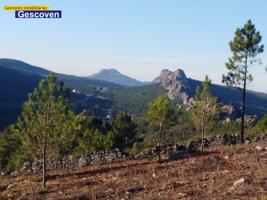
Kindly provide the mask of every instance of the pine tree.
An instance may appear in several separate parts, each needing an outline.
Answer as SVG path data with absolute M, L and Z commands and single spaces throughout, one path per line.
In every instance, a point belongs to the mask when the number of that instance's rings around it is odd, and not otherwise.
M 79 137 L 79 144 L 77 148 L 75 150 L 76 153 L 83 154 L 88 154 L 93 152 L 94 151 L 102 151 L 111 149 L 113 145 L 113 135 L 111 126 L 109 122 L 105 121 L 100 118 L 93 116 L 89 117 L 87 117 L 83 124 L 83 130 L 80 136 Z
M 93 146 L 95 151 L 103 151 L 108 150 L 112 147 L 113 143 L 113 141 L 112 132 L 108 132 L 106 133 L 98 129 L 97 129 L 93 132 L 93 136 L 92 145 Z
M 249 73 L 248 68 L 261 61 L 256 57 L 264 51 L 264 46 L 260 44 L 262 38 L 259 32 L 255 28 L 254 24 L 249 19 L 246 24 L 241 28 L 237 28 L 234 39 L 229 43 L 231 51 L 232 51 L 233 55 L 226 64 L 226 66 L 229 71 L 227 75 L 223 75 L 222 81 L 228 85 L 232 86 L 241 87 L 242 93 L 242 106 L 241 127 L 240 134 L 241 142 L 245 141 L 244 140 L 244 132 L 245 122 L 244 120 L 245 116 L 246 92 L 247 84 L 253 80 L 253 76 Z
M 71 111 L 63 93 L 62 84 L 56 85 L 56 76 L 52 75 L 49 75 L 46 80 L 42 80 L 32 94 L 29 95 L 28 101 L 24 103 L 22 114 L 18 122 L 18 127 L 23 136 L 23 145 L 27 151 L 27 153 L 37 160 L 42 159 L 43 167 L 43 187 L 46 187 L 47 162 L 53 160 L 57 161 L 61 157 L 67 155 L 73 149 L 76 142 L 78 133 L 81 128 L 80 123 L 84 118 L 83 113 L 77 116 Z
M 168 97 L 166 96 L 159 96 L 156 100 L 148 104 L 148 111 L 147 116 L 149 123 L 158 127 L 159 129 L 158 149 L 158 161 L 160 164 L 161 160 L 161 155 L 160 150 L 161 152 L 162 135 L 163 129 L 166 128 L 167 123 L 170 116 L 170 102 Z
M 14 127 L 14 125 L 11 125 L 4 130 L 3 133 L 0 133 L 0 171 L 9 171 L 13 170 L 13 167 L 11 163 L 11 160 L 16 152 L 18 151 L 20 146 L 21 146 L 21 139 L 18 132 L 17 131 Z
M 111 123 L 113 143 L 113 147 L 116 148 L 120 149 L 122 151 L 128 150 L 128 149 L 132 147 L 132 146 L 136 140 L 137 130 L 137 125 L 135 124 L 130 116 L 124 113 L 119 113 L 112 121 Z
M 203 152 L 204 144 L 204 139 L 211 122 L 215 117 L 218 112 L 218 110 L 217 101 L 215 97 L 213 97 L 209 89 L 210 84 L 211 82 L 208 77 L 209 76 L 206 76 L 205 81 L 202 82 L 202 92 L 200 92 L 200 88 L 199 85 L 196 89 L 196 93 L 195 100 L 192 107 L 192 118 L 194 123 L 196 127 L 201 130 L 202 135 L 201 144 L 201 149 Z

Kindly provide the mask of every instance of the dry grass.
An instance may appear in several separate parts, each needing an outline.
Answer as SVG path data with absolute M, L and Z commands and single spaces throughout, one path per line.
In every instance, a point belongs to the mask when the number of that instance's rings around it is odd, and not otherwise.
M 176 161 L 165 162 L 159 165 L 156 161 L 132 161 L 109 164 L 98 166 L 91 166 L 86 168 L 49 172 L 50 176 L 47 189 L 43 190 L 41 187 L 40 175 L 21 176 L 14 178 L 5 178 L 0 180 L 0 185 L 9 187 L 0 193 L 0 198 L 15 199 L 77 199 L 81 200 L 92 199 L 187 199 L 205 200 L 212 199 L 267 199 L 267 152 L 256 153 L 254 149 L 256 145 L 267 146 L 267 141 L 256 143 L 232 146 L 228 147 L 223 146 L 207 150 L 205 154 Z M 233 187 L 233 183 L 241 178 L 245 178 L 245 183 Z

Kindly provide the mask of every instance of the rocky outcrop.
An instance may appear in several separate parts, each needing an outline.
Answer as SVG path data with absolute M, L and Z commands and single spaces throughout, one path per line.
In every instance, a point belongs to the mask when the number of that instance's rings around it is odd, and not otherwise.
M 161 71 L 160 76 L 155 79 L 152 83 L 159 84 L 168 91 L 168 95 L 169 99 L 177 103 L 177 106 L 185 108 L 185 110 L 190 110 L 194 101 L 193 97 L 195 93 L 196 86 L 187 78 L 183 70 L 179 69 L 173 71 L 167 70 L 169 69 L 165 69 Z M 233 120 L 240 121 L 241 111 L 239 107 L 232 105 L 228 105 L 224 103 L 221 99 L 216 96 L 219 104 L 220 110 L 220 119 L 224 123 L 228 123 Z M 253 124 L 257 121 L 258 117 L 257 115 L 250 115 L 249 114 L 245 116 L 245 120 L 247 124 Z M 215 87 L 219 87 L 213 84 L 213 91 Z M 201 82 L 199 82 L 198 86 L 201 86 Z M 227 90 L 224 91 L 227 92 Z
M 235 109 L 237 108 L 233 107 L 235 106 L 229 105 L 223 105 L 221 102 L 220 107 L 220 118 L 223 120 L 227 122 L 230 122 L 230 120 L 237 119 L 239 116 L 240 118 L 240 111 Z
M 163 69 L 159 77 L 156 78 L 153 82 L 153 83 L 157 83 L 159 84 L 168 91 L 168 96 L 171 100 L 175 100 L 176 101 L 182 106 L 187 104 L 189 100 L 189 94 L 191 91 L 190 87 L 187 81 L 187 78 L 183 70 L 177 69 L 177 70 L 173 72 L 169 70 L 165 69 Z
M 228 123 L 232 121 L 233 120 L 237 120 L 235 121 L 239 122 L 241 121 L 241 117 L 242 111 L 241 112 L 240 108 L 235 108 L 234 106 L 230 105 L 225 105 L 221 103 L 220 104 L 220 118 L 223 122 L 224 123 Z M 245 123 L 248 125 L 252 125 L 256 123 L 258 119 L 258 116 L 256 115 L 245 115 Z

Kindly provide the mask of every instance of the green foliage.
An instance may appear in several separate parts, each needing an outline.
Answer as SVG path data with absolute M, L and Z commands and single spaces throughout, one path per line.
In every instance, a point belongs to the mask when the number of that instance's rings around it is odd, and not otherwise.
M 257 56 L 264 51 L 264 46 L 260 44 L 262 39 L 260 34 L 255 28 L 254 24 L 249 19 L 246 24 L 241 28 L 237 28 L 234 39 L 229 43 L 231 50 L 233 54 L 232 56 L 226 64 L 228 71 L 228 75 L 223 75 L 223 79 L 222 81 L 228 85 L 240 87 L 242 84 L 242 106 L 241 127 L 240 134 L 242 143 L 244 140 L 245 119 L 246 99 L 246 91 L 247 83 L 252 82 L 253 78 L 247 68 L 257 63 L 261 63 Z
M 254 24 L 249 19 L 246 24 L 241 28 L 237 28 L 234 39 L 229 44 L 233 55 L 226 64 L 227 69 L 229 70 L 228 74 L 223 76 L 223 82 L 229 85 L 240 86 L 238 85 L 242 84 L 247 81 L 252 81 L 253 79 L 252 75 L 248 71 L 248 67 L 255 63 L 259 63 L 259 59 L 256 59 L 258 55 L 264 51 L 264 46 L 260 44 L 262 38 L 259 32 L 255 28 Z
M 24 103 L 22 115 L 18 122 L 18 128 L 23 136 L 23 145 L 27 153 L 34 159 L 41 159 L 44 153 L 48 155 L 48 160 L 52 161 L 56 161 L 71 153 L 74 148 L 77 144 L 77 135 L 81 129 L 81 123 L 84 119 L 83 114 L 75 115 L 71 110 L 64 96 L 62 85 L 56 85 L 56 76 L 50 75 L 46 81 L 42 80 L 32 94 L 29 95 L 28 101 Z
M 160 155 L 162 139 L 163 141 L 165 137 L 165 133 L 163 136 L 163 130 L 166 131 L 167 125 L 170 119 L 171 115 L 170 101 L 168 97 L 164 95 L 165 96 L 160 96 L 154 101 L 148 104 L 148 109 L 147 118 L 149 123 L 154 126 L 158 127 L 159 131 L 158 147 L 158 161 L 161 162 L 161 155 Z
M 7 171 L 13 170 L 12 169 L 12 165 L 10 161 L 11 161 L 14 156 L 18 151 L 21 144 L 21 139 L 18 133 L 14 128 L 13 126 L 9 126 L 4 132 L 0 134 L 0 170 Z
M 112 131 L 110 123 L 94 116 L 91 117 L 87 117 L 85 121 L 84 121 L 82 125 L 83 129 L 81 133 L 78 137 L 79 145 L 76 147 L 75 152 L 77 154 L 88 154 L 93 152 L 94 151 L 110 150 L 113 145 L 113 135 L 111 131 Z
M 46 81 L 42 80 L 32 94 L 29 95 L 28 101 L 25 102 L 23 106 L 23 111 L 19 120 L 18 119 L 17 127 L 22 136 L 22 147 L 25 151 L 26 157 L 34 160 L 38 160 L 42 159 L 43 167 L 43 186 L 46 187 L 46 167 L 48 160 L 52 165 L 58 162 L 69 155 L 77 145 L 77 136 L 82 127 L 81 126 L 81 122 L 85 119 L 83 114 L 75 115 L 70 109 L 70 107 L 65 99 L 66 94 L 63 89 L 63 84 L 56 85 L 56 76 L 52 75 L 49 75 Z M 19 159 L 20 162 L 23 159 Z
M 149 102 L 153 101 L 155 99 L 160 95 L 166 94 L 166 90 L 164 89 L 160 86 L 156 84 L 150 84 L 148 85 L 133 87 L 124 87 L 113 89 L 104 94 L 105 95 L 112 100 L 113 104 L 113 110 L 122 112 L 129 113 L 132 115 L 142 116 L 146 114 L 147 110 L 147 106 Z
M 258 131 L 259 132 L 262 134 L 262 133 L 266 133 L 267 131 L 267 115 L 266 115 L 263 117 L 257 122 L 256 127 L 256 128 Z
M 233 120 L 229 122 L 225 122 L 216 120 L 212 120 L 210 128 L 208 133 L 207 131 L 207 135 L 212 136 L 218 135 L 231 134 L 237 134 L 239 132 L 240 128 L 240 122 Z
M 203 87 L 201 94 L 199 88 L 197 88 L 195 100 L 192 107 L 192 116 L 193 122 L 196 128 L 202 132 L 202 140 L 203 140 L 209 129 L 211 125 L 212 119 L 213 121 L 218 113 L 218 111 L 217 98 L 213 97 L 209 89 L 211 82 L 208 77 L 207 75 L 205 79 L 202 84 L 202 89 Z
M 144 149 L 144 145 L 143 142 L 136 142 L 132 145 L 134 146 L 129 150 L 129 154 L 130 153 L 133 155 L 135 155 L 139 153 Z
M 124 113 L 120 113 L 112 120 L 111 124 L 113 137 L 113 148 L 117 148 L 121 150 L 122 151 L 126 151 L 131 148 L 135 141 L 136 141 L 137 131 L 137 124 L 132 121 L 131 116 L 128 115 Z
M 160 126 L 163 128 L 167 123 L 168 119 L 170 116 L 170 102 L 168 97 L 164 95 L 165 96 L 160 96 L 154 101 L 148 104 L 148 109 L 147 118 L 150 124 L 151 123 L 153 125 Z
M 203 88 L 201 92 L 201 94 L 199 89 L 197 89 L 196 93 L 195 100 L 192 107 L 192 118 L 194 123 L 197 128 L 197 129 L 202 130 L 209 127 L 211 121 L 215 118 L 218 113 L 218 109 L 217 100 L 211 93 L 209 89 L 209 87 L 211 83 L 207 75 L 204 82 L 203 80 L 202 86 Z
M 99 151 L 108 150 L 112 147 L 113 143 L 113 136 L 112 132 L 102 133 L 104 132 L 102 132 L 98 129 L 96 129 L 93 133 L 93 137 L 92 146 L 93 146 L 95 151 Z

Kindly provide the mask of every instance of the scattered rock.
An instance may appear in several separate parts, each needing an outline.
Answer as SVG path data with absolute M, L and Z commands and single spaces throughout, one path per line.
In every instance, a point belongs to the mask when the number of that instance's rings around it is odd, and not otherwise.
M 11 177 L 15 177 L 19 175 L 19 172 L 17 171 L 15 171 L 10 174 Z
M 242 179 L 237 180 L 234 182 L 232 187 L 230 187 L 228 191 L 231 192 L 232 191 L 238 186 L 245 183 L 246 181 L 246 179 L 244 178 L 240 178 Z
M 185 193 L 180 193 L 182 192 L 178 193 L 178 196 L 183 197 L 187 197 L 187 194 Z
M 255 149 L 255 150 L 259 151 L 263 151 L 264 149 L 264 148 L 260 146 L 256 146 Z
M 1 176 L 6 176 L 6 173 L 5 172 L 1 172 L 0 175 Z
M 189 153 L 193 153 L 197 151 L 197 149 L 200 145 L 201 144 L 197 141 L 190 141 L 187 146 L 187 149 Z
M 242 178 L 234 182 L 233 186 L 236 186 L 242 184 L 246 182 L 246 179 L 244 178 Z
M 89 160 L 85 157 L 81 157 L 78 161 L 78 166 L 81 167 L 87 166 L 90 162 L 91 161 L 87 161 Z
M 240 138 L 239 135 L 234 135 L 227 134 L 223 135 L 223 142 L 221 142 L 225 145 L 234 145 L 240 142 Z
M 143 186 L 132 186 L 134 187 L 130 187 L 127 191 L 127 192 L 132 193 L 139 192 L 145 189 Z
M 90 198 L 84 195 L 80 196 L 79 195 L 78 200 L 89 200 Z
M 225 158 L 223 159 L 228 160 L 229 158 L 229 156 L 227 155 L 223 157 Z
M 183 158 L 185 154 L 185 152 L 169 152 L 168 155 L 168 159 L 171 161 L 177 160 Z
M 245 143 L 247 144 L 251 143 L 251 140 L 247 139 L 245 139 Z
M 17 185 L 14 183 L 10 183 L 12 184 L 8 185 L 6 189 L 9 190 L 15 187 Z
M 31 164 L 28 160 L 28 162 L 25 162 L 22 167 L 20 171 L 23 172 L 30 172 L 32 169 Z

